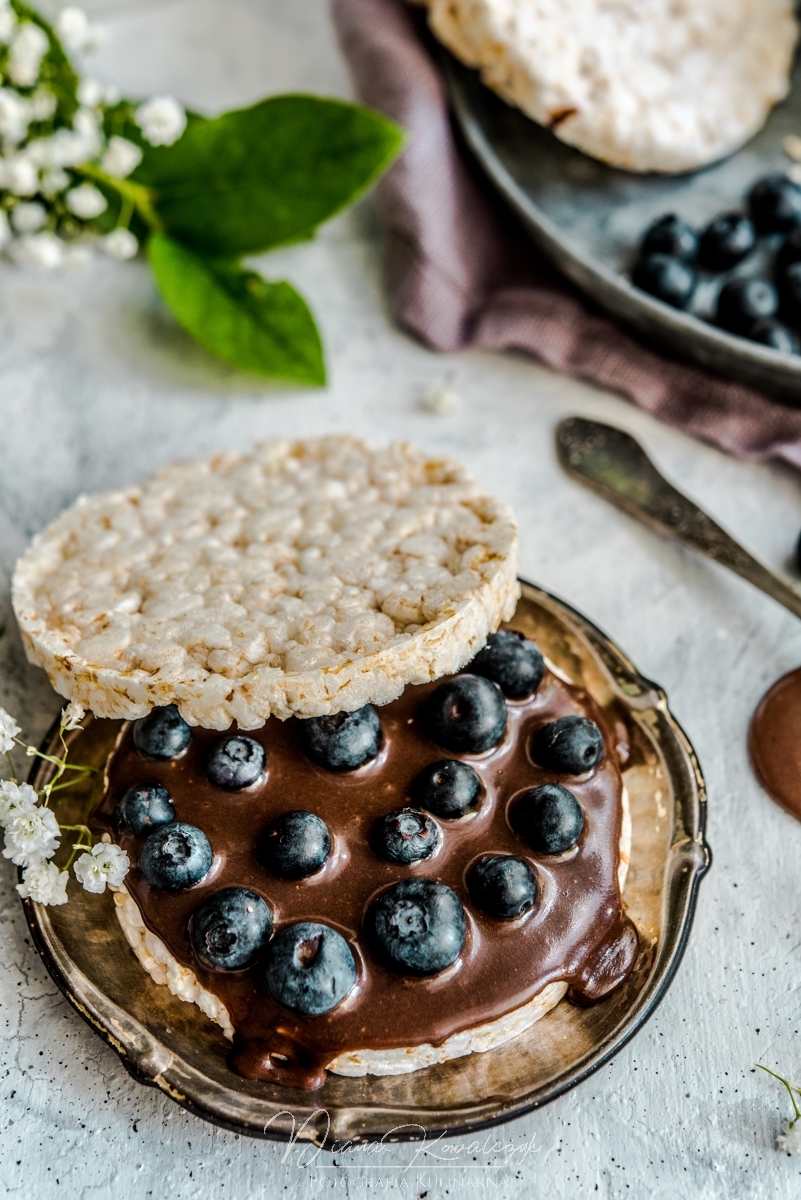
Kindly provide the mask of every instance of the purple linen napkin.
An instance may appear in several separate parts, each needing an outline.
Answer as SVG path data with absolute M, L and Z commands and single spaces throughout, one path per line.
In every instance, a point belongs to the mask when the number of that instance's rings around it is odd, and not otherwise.
M 555 369 L 620 392 L 659 419 L 740 457 L 782 460 L 801 469 L 801 413 L 750 389 L 659 354 L 610 318 L 594 312 L 569 283 L 545 264 L 464 157 L 451 128 L 443 84 L 419 30 L 419 15 L 402 0 L 331 0 L 335 26 L 360 99 L 399 122 L 409 133 L 408 146 L 378 188 L 386 229 L 386 276 L 391 306 L 398 323 L 435 350 L 450 351 L 470 347 L 525 350 Z

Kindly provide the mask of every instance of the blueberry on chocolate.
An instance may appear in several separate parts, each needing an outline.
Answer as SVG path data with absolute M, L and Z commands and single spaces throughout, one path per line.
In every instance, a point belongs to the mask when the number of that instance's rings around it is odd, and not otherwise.
M 722 214 L 713 219 L 703 232 L 700 243 L 699 260 L 702 266 L 713 272 L 723 272 L 733 267 L 751 253 L 756 244 L 756 234 L 752 221 L 744 214 L 736 211 Z
M 560 854 L 572 849 L 577 843 L 584 826 L 584 815 L 580 804 L 572 792 L 558 784 L 549 784 L 525 791 L 516 801 L 511 813 L 512 827 L 536 852 L 548 855 Z
M 342 712 L 332 715 L 303 720 L 299 726 L 302 746 L 307 757 L 318 766 L 330 771 L 341 772 L 355 770 L 376 757 L 381 747 L 381 727 L 378 714 L 373 706 L 369 704 L 352 712 Z
M 209 871 L 213 857 L 210 844 L 205 834 L 195 826 L 186 823 L 174 822 L 159 828 L 150 834 L 141 849 L 138 862 L 139 867 L 148 882 L 154 887 L 169 891 L 181 891 L 201 881 Z
M 801 188 L 790 180 L 788 176 L 777 171 L 758 181 L 753 187 L 749 195 L 749 208 L 752 219 L 758 231 L 762 233 L 787 232 L 801 223 Z
M 167 761 L 180 757 L 188 748 L 191 738 L 191 728 L 181 716 L 175 704 L 154 709 L 149 715 L 133 723 L 133 743 L 140 755 L 151 759 Z
M 537 883 L 534 873 L 528 864 L 515 855 L 483 855 L 472 865 L 467 876 L 468 889 L 473 903 L 490 916 L 499 919 L 512 919 L 520 916 L 534 906 L 537 896 Z
M 667 304 L 682 310 L 688 306 L 696 287 L 696 274 L 692 267 L 679 259 L 660 253 L 655 253 L 639 259 L 632 272 L 632 281 L 635 286 Z
M 561 774 L 580 775 L 594 768 L 601 760 L 603 753 L 603 739 L 601 731 L 593 721 L 581 716 L 565 716 L 541 728 L 533 737 L 530 748 L 531 757 L 537 765 Z
M 655 220 L 646 231 L 641 246 L 641 255 L 645 256 L 655 253 L 665 254 L 686 262 L 693 262 L 698 250 L 698 235 L 691 225 L 674 213 L 669 213 Z
M 440 835 L 436 822 L 425 813 L 409 808 L 404 808 L 385 815 L 377 821 L 372 833 L 372 844 L 376 853 L 388 861 L 402 865 L 410 865 L 430 857 L 439 843 Z
M 272 939 L 264 958 L 262 972 L 262 985 L 275 1001 L 290 1010 L 307 1015 L 318 1015 L 329 1011 L 338 1005 L 353 988 L 357 975 L 355 959 L 345 939 L 327 924 L 304 921 L 285 927 Z
M 469 764 L 456 760 L 440 760 L 424 768 L 415 779 L 410 788 L 410 797 L 416 806 L 445 819 L 459 819 L 476 808 L 482 793 L 482 785 L 479 776 Z
M 542 655 L 535 643 L 516 632 L 501 630 L 489 635 L 485 646 L 470 664 L 470 672 L 484 677 L 497 684 L 508 699 L 517 700 L 526 698 L 535 693 L 544 675 L 545 665 Z
M 443 683 L 428 697 L 421 714 L 423 727 L 430 738 L 444 748 L 457 753 L 481 753 L 495 746 L 504 735 L 507 723 L 507 710 L 502 692 L 496 684 L 479 675 L 464 674 Z
M 221 739 L 212 748 L 205 762 L 205 773 L 210 782 L 217 787 L 229 791 L 242 790 L 258 782 L 264 773 L 266 762 L 266 752 L 263 746 L 254 739 L 241 734 L 234 734 Z
M 457 895 L 447 885 L 424 877 L 399 882 L 386 889 L 371 906 L 367 918 L 368 935 L 380 956 L 401 973 L 422 976 L 437 974 L 455 962 L 461 952 L 466 932 L 466 920 L 463 907 Z
M 115 810 L 115 818 L 119 826 L 128 830 L 136 836 L 148 834 L 157 827 L 175 821 L 175 811 L 169 791 L 161 784 L 154 782 L 146 782 L 141 784 L 136 784 L 128 789 Z
M 240 887 L 229 887 L 214 893 L 201 903 L 189 919 L 188 932 L 191 944 L 200 964 L 207 969 L 217 971 L 235 971 L 250 967 L 271 936 L 273 923 L 269 907 L 263 898 L 253 891 Z
M 258 845 L 258 857 L 260 862 L 275 875 L 287 879 L 300 879 L 315 873 L 323 866 L 329 855 L 331 842 L 328 828 L 320 817 L 309 811 L 297 810 L 282 814 L 265 828 Z

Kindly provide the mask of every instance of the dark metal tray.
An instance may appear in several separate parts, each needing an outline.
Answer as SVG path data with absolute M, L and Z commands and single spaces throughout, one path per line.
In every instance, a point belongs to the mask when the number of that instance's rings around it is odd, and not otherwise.
M 789 134 L 801 135 L 801 66 L 796 67 L 790 96 L 772 111 L 764 128 L 735 155 L 701 170 L 678 175 L 640 175 L 613 168 L 567 146 L 516 109 L 509 106 L 482 84 L 478 76 L 443 51 L 441 57 L 453 111 L 466 141 L 492 183 L 517 213 L 536 244 L 557 267 L 602 307 L 672 353 L 797 405 L 801 403 L 801 356 L 788 355 L 728 333 L 701 318 L 713 312 L 719 283 L 711 280 L 700 284 L 690 312 L 681 312 L 633 287 L 628 278 L 642 234 L 655 217 L 675 211 L 699 227 L 722 211 L 737 208 L 751 184 L 769 171 L 786 169 L 790 162 L 782 152 L 782 140 Z M 752 258 L 729 274 L 750 273 L 768 265 L 773 249 L 767 242 L 760 252 L 763 261 Z
M 345 1140 L 413 1140 L 423 1136 L 460 1134 L 508 1120 L 535 1109 L 575 1086 L 614 1055 L 647 1019 L 662 998 L 679 964 L 691 926 L 698 883 L 711 861 L 704 837 L 706 800 L 703 779 L 693 749 L 669 711 L 663 691 L 640 676 L 622 652 L 588 621 L 543 590 L 526 583 L 513 625 L 535 638 L 550 660 L 604 704 L 615 696 L 630 714 L 633 756 L 624 776 L 630 796 L 633 827 L 631 864 L 625 892 L 628 911 L 641 933 L 641 953 L 631 978 L 612 998 L 587 1010 L 562 1002 L 533 1027 L 503 1047 L 404 1076 L 354 1079 L 329 1076 L 323 1088 L 313 1094 L 246 1080 L 232 1073 L 225 1062 L 230 1043 L 196 1006 L 183 1002 L 152 982 L 131 952 L 118 924 L 111 895 L 91 895 L 70 884 L 70 904 L 51 908 L 23 901 L 35 943 L 47 967 L 68 1000 L 119 1055 L 136 1079 L 159 1088 L 195 1114 L 240 1133 L 285 1140 L 309 1119 L 299 1136 L 330 1147 Z M 120 730 L 119 722 L 92 720 L 71 741 L 72 760 L 103 766 Z M 62 822 L 84 820 L 91 805 L 91 794 L 56 792 L 55 803 Z M 52 767 L 40 761 L 33 775 L 39 787 Z

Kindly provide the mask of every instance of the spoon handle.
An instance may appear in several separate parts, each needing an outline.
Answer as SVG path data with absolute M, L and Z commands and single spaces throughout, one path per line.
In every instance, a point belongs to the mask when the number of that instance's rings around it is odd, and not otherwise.
M 664 479 L 635 439 L 621 430 L 601 423 L 575 417 L 562 420 L 557 429 L 557 450 L 561 464 L 569 474 L 659 532 L 696 550 L 727 567 L 764 592 L 797 616 L 801 617 L 801 596 L 756 560 L 702 510 Z

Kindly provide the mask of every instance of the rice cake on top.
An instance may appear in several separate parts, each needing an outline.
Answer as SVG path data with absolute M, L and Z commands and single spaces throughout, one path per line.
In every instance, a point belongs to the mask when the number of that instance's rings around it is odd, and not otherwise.
M 431 458 L 406 442 L 375 450 L 353 437 L 332 436 L 306 440 L 265 442 L 248 453 L 231 452 L 171 465 L 141 485 L 81 498 L 38 536 L 18 564 L 13 579 L 13 603 L 29 659 L 45 668 L 55 689 L 101 717 L 132 719 L 174 702 L 188 723 L 210 729 L 256 729 L 269 717 L 319 716 L 392 701 L 411 683 L 423 683 L 460 669 L 514 610 L 519 595 L 517 526 L 510 509 L 485 493 L 458 462 Z

